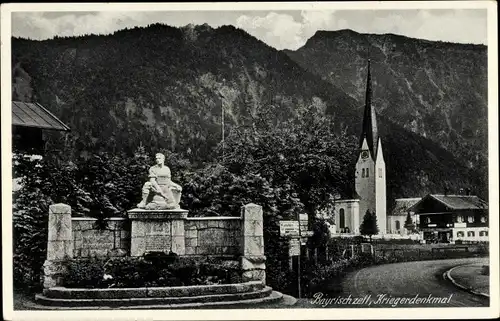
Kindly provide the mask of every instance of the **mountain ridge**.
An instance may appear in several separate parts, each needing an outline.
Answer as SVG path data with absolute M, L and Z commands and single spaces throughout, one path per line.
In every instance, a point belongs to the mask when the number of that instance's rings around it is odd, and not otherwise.
M 470 168 L 477 166 L 487 166 L 487 45 L 463 44 L 426 40 L 397 35 L 362 34 L 351 30 L 340 31 L 319 31 L 302 47 L 295 51 L 284 51 L 305 69 L 338 87 L 352 97 L 358 100 L 362 99 L 367 60 L 371 60 L 374 97 L 374 105 L 378 112 L 407 129 L 425 137 L 431 138 L 466 162 Z
M 470 43 L 462 43 L 440 40 L 435 40 L 413 37 L 400 34 L 392 33 L 372 33 L 360 32 L 346 28 L 348 29 L 328 30 L 317 30 L 314 35 L 309 38 L 308 41 L 312 39 L 323 37 L 328 37 L 333 36 L 334 33 L 339 34 L 348 34 L 358 36 L 370 36 L 375 37 L 379 36 L 383 37 L 385 36 L 387 37 L 400 38 L 401 40 L 414 41 L 414 40 L 419 41 L 424 44 L 432 45 L 441 44 L 446 45 L 469 46 L 488 47 L 484 44 Z M 306 44 L 295 50 L 284 49 L 284 51 L 296 51 L 303 47 L 307 46 L 307 41 Z
M 314 73 L 304 68 L 286 53 L 275 49 L 238 28 L 227 26 L 217 28 L 189 27 L 185 29 L 156 24 L 148 27 L 122 30 L 107 36 L 93 35 L 45 40 L 40 42 L 18 39 L 12 40 L 13 98 L 26 101 L 35 100 L 47 107 L 74 130 L 68 141 L 63 141 L 55 135 L 49 139 L 49 145 L 67 152 L 68 157 L 87 155 L 102 150 L 131 154 L 141 143 L 149 153 L 164 148 L 177 152 L 195 162 L 214 161 L 214 148 L 220 143 L 220 110 L 224 107 L 227 130 L 244 124 L 251 125 L 257 114 L 272 105 L 279 106 L 276 119 L 287 119 L 296 115 L 298 110 L 311 106 L 335 120 L 335 131 L 347 131 L 356 137 L 360 134 L 363 104 L 343 89 L 323 80 Z M 395 169 L 388 180 L 388 188 L 397 197 L 442 190 L 445 182 L 458 186 L 480 186 L 482 182 L 476 182 L 476 173 L 468 169 L 450 153 L 388 121 L 384 123 L 385 115 L 379 116 L 387 144 L 383 142 L 386 160 Z M 410 163 L 398 149 L 414 154 L 417 163 Z M 429 164 L 425 154 L 432 154 L 438 164 Z M 442 181 L 431 181 L 433 176 L 443 177 Z

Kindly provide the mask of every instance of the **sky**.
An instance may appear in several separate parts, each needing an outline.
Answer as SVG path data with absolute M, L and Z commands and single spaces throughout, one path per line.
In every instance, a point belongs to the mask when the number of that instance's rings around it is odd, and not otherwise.
M 224 25 L 232 25 L 242 29 L 276 49 L 297 49 L 319 30 L 330 30 L 351 29 L 358 32 L 379 34 L 390 33 L 416 38 L 461 43 L 487 44 L 487 9 L 457 9 L 393 10 L 303 10 L 229 11 L 130 11 L 70 12 L 12 12 L 12 36 L 41 40 L 59 36 L 73 36 L 87 34 L 109 34 L 121 29 L 157 23 L 163 23 L 171 26 L 180 27 L 189 24 L 207 24 L 215 28 Z

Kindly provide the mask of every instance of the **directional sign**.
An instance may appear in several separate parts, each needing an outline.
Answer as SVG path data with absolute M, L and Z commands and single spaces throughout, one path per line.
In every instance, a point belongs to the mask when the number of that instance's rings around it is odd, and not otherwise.
M 297 221 L 280 221 L 280 235 L 283 236 L 289 236 L 287 235 L 295 236 L 299 236 L 299 222 Z
M 292 238 L 294 239 L 290 239 L 289 246 L 289 256 L 299 256 L 300 254 L 300 243 L 298 239 Z
M 299 222 L 301 231 L 304 231 L 308 229 L 308 215 L 306 214 L 299 214 Z
M 304 237 L 310 237 L 314 235 L 314 232 L 312 231 L 301 231 L 301 236 Z
M 307 223 L 308 219 L 308 214 L 299 214 L 299 220 L 302 221 L 306 221 Z

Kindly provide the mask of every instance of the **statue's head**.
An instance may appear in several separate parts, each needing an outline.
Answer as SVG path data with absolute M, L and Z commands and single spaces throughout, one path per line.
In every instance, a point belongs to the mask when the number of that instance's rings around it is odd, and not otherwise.
M 164 154 L 160 153 L 158 153 L 155 155 L 156 163 L 159 165 L 164 163 L 165 159 L 165 158 Z

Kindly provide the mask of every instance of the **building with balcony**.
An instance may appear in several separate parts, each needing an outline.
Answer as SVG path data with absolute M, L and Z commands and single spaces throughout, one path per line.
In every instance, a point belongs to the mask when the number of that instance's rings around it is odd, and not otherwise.
M 476 196 L 470 195 L 444 195 L 428 194 L 408 209 L 420 218 L 418 226 L 422 238 L 428 242 L 434 242 L 453 243 L 459 240 L 464 241 L 476 242 L 481 241 L 488 241 L 488 233 L 489 229 L 488 220 L 488 204 L 483 200 Z

